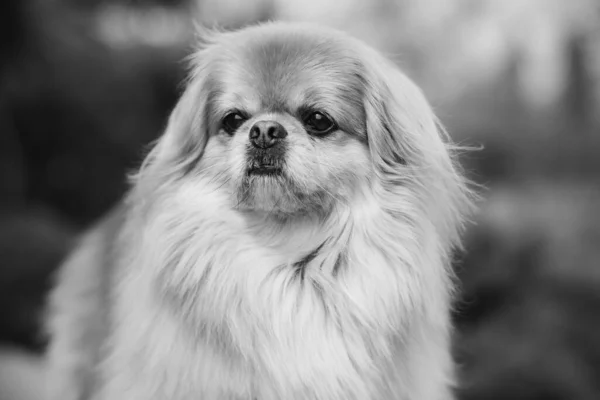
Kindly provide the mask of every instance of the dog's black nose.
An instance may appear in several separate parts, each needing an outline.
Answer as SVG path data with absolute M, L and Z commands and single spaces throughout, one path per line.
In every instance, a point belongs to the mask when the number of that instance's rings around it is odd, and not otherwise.
M 268 148 L 273 146 L 286 137 L 288 133 L 282 125 L 274 121 L 259 121 L 254 124 L 250 130 L 249 138 L 253 146 L 260 148 Z

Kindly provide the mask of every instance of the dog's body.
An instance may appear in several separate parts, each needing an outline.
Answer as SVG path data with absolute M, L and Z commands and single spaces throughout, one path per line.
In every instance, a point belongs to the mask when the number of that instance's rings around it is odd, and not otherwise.
M 452 398 L 453 367 L 450 353 L 451 249 L 457 245 L 462 221 L 470 204 L 469 194 L 430 109 L 418 89 L 389 62 L 362 43 L 337 32 L 304 25 L 270 24 L 218 35 L 198 53 L 187 89 L 172 115 L 166 131 L 141 168 L 126 202 L 88 234 L 63 268 L 51 304 L 50 389 L 54 400 L 110 399 L 297 400 L 444 400 Z

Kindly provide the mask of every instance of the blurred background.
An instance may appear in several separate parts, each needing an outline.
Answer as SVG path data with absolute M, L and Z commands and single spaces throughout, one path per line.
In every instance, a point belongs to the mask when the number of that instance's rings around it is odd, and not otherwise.
M 462 383 L 458 399 L 579 400 L 600 398 L 600 3 L 594 0 L 158 0 L 2 0 L 0 6 L 0 348 L 0 400 L 41 399 L 39 356 L 47 345 L 41 327 L 43 303 L 53 272 L 77 235 L 115 204 L 126 190 L 125 174 L 139 165 L 146 144 L 159 135 L 179 93 L 184 56 L 188 53 L 193 35 L 192 17 L 205 24 L 234 28 L 269 19 L 308 20 L 340 28 L 356 35 L 392 57 L 421 85 L 456 142 L 483 147 L 462 157 L 470 178 L 485 186 L 481 210 L 467 236 L 465 252 L 457 256 L 456 267 L 463 293 L 455 308 L 457 329 L 455 347 Z

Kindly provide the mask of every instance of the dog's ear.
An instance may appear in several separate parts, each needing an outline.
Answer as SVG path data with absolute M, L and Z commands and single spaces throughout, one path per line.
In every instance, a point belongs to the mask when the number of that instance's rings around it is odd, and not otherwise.
M 211 66 L 213 62 L 214 47 L 218 40 L 219 32 L 201 32 L 198 42 L 202 45 L 188 58 L 189 67 L 188 76 L 182 84 L 184 91 L 170 115 L 164 132 L 155 143 L 142 164 L 141 168 L 133 178 L 134 184 L 148 184 L 152 187 L 181 177 L 193 169 L 203 155 L 209 134 L 210 97 L 212 92 L 211 85 Z
M 412 166 L 419 166 L 425 161 L 423 151 L 433 151 L 442 155 L 445 151 L 436 118 L 420 89 L 391 62 L 373 51 L 366 59 L 363 79 L 366 87 L 365 94 L 365 105 L 367 132 L 372 157 L 379 172 L 393 174 L 404 168 Z
M 430 218 L 437 220 L 433 223 L 445 231 L 452 241 L 457 244 L 461 226 L 465 216 L 472 210 L 472 194 L 462 173 L 455 159 L 456 146 L 452 145 L 448 136 L 436 117 L 422 91 L 390 61 L 375 51 L 365 50 L 370 53 L 363 56 L 365 94 L 364 107 L 365 107 L 367 136 L 375 173 L 381 185 L 387 206 L 399 212 L 398 196 L 413 195 L 412 204 L 422 204 Z

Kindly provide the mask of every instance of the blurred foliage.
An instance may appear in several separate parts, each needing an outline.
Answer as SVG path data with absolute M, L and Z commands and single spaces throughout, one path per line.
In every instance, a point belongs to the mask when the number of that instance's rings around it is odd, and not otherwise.
M 456 304 L 456 356 L 461 366 L 460 399 L 600 399 L 600 215 L 597 211 L 600 198 L 600 29 L 598 3 L 591 0 L 429 0 L 425 2 L 385 0 L 317 0 L 294 1 L 276 0 L 128 1 L 119 0 L 3 0 L 0 7 L 0 341 L 42 350 L 39 318 L 52 273 L 78 233 L 107 211 L 126 191 L 126 173 L 140 164 L 146 144 L 158 136 L 177 97 L 183 59 L 192 35 L 189 15 L 194 9 L 203 23 L 234 27 L 265 19 L 307 19 L 342 28 L 368 41 L 397 60 L 423 88 L 456 141 L 484 148 L 463 154 L 463 162 L 472 179 L 484 185 L 482 209 L 467 237 L 465 253 L 457 256 L 456 268 L 463 294 Z

